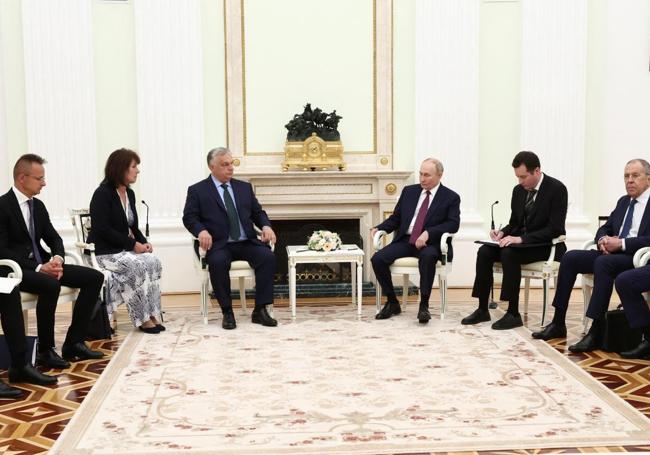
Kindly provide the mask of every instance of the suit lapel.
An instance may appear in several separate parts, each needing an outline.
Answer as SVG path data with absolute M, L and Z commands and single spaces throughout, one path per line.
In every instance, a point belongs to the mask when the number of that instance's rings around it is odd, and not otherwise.
M 120 196 L 117 190 L 115 189 L 111 189 L 112 196 L 111 196 L 114 202 L 117 206 L 122 215 L 122 219 L 127 227 L 128 229 L 128 221 L 124 207 L 122 204 Z M 128 190 L 127 192 L 127 199 L 128 197 Z
M 645 234 L 647 227 L 648 229 L 648 224 L 650 221 L 650 201 L 649 201 L 647 202 L 646 203 L 646 207 L 639 227 L 638 236 Z
M 223 211 L 227 213 L 225 206 L 221 197 L 211 176 L 209 176 L 206 180 L 206 186 L 207 184 L 209 194 L 216 200 L 217 204 Z
M 240 198 L 241 194 L 241 191 L 239 191 L 239 182 L 238 182 L 233 179 L 231 179 L 230 183 L 233 192 L 238 215 L 239 217 L 239 210 L 240 212 L 242 206 Z
M 17 200 L 16 196 L 12 190 L 9 191 L 10 195 L 9 197 L 10 203 L 10 208 L 12 211 L 15 219 L 19 220 L 19 224 L 24 234 L 29 238 L 31 238 L 21 210 Z M 36 208 L 34 208 L 34 212 L 36 212 Z M 36 222 L 35 224 L 35 231 L 36 229 Z M 33 217 L 36 217 L 35 213 Z
M 425 226 L 429 219 L 432 215 L 434 211 L 436 204 L 440 202 L 442 198 L 443 185 L 441 184 L 440 184 L 429 206 L 427 213 L 425 217 Z

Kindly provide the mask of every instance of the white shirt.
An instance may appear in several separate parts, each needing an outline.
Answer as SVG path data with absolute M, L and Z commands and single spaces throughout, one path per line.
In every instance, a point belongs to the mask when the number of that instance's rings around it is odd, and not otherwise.
M 421 206 L 426 196 L 426 190 L 422 189 L 414 214 L 406 234 L 411 234 L 418 214 Z M 430 206 L 441 183 L 439 183 L 429 191 L 430 193 L 428 205 L 427 210 Z
M 650 196 L 650 188 L 648 188 L 638 197 L 636 198 L 637 202 L 634 207 L 634 211 L 632 220 L 632 224 L 628 237 L 637 237 L 639 229 L 646 207 L 648 200 Z M 625 218 L 629 209 L 629 205 L 623 218 L 623 222 L 619 231 L 619 235 L 622 230 Z M 622 239 L 622 250 L 625 251 L 625 239 Z

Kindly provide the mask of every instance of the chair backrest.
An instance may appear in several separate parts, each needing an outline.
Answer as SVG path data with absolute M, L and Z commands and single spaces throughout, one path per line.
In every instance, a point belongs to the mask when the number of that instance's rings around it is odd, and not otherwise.
M 75 233 L 76 241 L 86 243 L 89 234 L 91 229 L 91 221 L 89 209 L 70 209 L 69 211 L 73 228 Z

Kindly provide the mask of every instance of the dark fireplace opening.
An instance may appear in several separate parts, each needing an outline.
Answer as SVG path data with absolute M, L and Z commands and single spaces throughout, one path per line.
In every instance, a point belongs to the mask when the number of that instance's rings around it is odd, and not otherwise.
M 273 221 L 273 229 L 277 237 L 275 248 L 277 267 L 274 283 L 288 285 L 288 265 L 286 249 L 287 245 L 302 245 L 306 247 L 308 239 L 315 230 L 327 230 L 337 233 L 344 244 L 354 244 L 363 249 L 363 242 L 360 232 L 360 219 L 329 219 L 327 220 L 281 220 Z M 326 284 L 349 283 L 351 278 L 351 267 L 349 263 L 330 263 L 328 264 L 298 264 L 296 268 L 297 284 Z

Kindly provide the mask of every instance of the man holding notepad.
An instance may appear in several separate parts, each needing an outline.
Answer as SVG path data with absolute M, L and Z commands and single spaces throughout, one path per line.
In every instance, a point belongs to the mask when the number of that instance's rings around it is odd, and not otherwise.
M 565 224 L 568 197 L 565 185 L 557 179 L 542 173 L 539 158 L 531 151 L 521 151 L 513 158 L 512 166 L 519 183 L 513 190 L 511 201 L 511 216 L 508 224 L 501 229 L 490 231 L 490 238 L 494 243 L 482 245 L 477 252 L 476 273 L 472 296 L 479 299 L 479 307 L 471 314 L 462 320 L 462 324 L 469 325 L 491 320 L 488 308 L 490 290 L 493 284 L 493 266 L 495 262 L 502 262 L 503 276 L 500 300 L 509 302 L 507 313 L 492 325 L 493 330 L 501 330 L 514 328 L 524 325 L 518 310 L 521 275 L 521 265 L 548 259 L 552 246 L 552 239 L 565 234 Z M 556 261 L 560 258 L 567 249 L 563 243 L 556 246 Z

